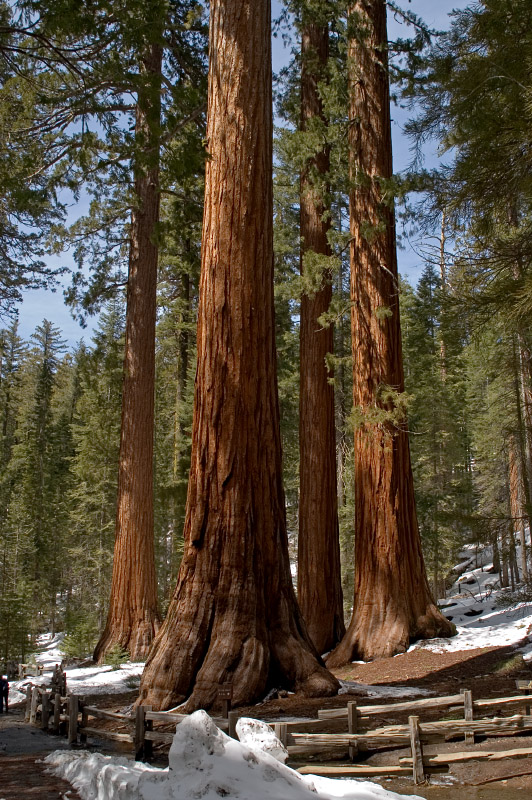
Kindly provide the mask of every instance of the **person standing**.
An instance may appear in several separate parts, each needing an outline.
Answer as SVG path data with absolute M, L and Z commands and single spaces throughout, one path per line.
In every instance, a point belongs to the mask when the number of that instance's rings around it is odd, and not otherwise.
M 2 675 L 0 678 L 0 713 L 3 713 L 3 707 L 5 703 L 5 712 L 8 713 L 8 705 L 9 685 L 7 677 Z

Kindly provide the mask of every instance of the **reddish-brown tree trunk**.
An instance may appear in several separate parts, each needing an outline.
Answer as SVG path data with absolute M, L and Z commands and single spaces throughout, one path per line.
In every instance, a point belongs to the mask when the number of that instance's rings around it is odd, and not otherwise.
M 509 485 L 510 513 L 513 520 L 513 530 L 519 532 L 519 539 L 521 547 L 521 571 L 524 582 L 528 580 L 528 573 L 526 539 L 525 527 L 526 513 L 526 506 L 524 500 L 524 490 L 522 472 L 522 465 L 516 440 L 516 436 L 512 434 L 509 440 Z
M 207 138 L 210 157 L 207 163 L 198 326 L 198 361 L 195 390 L 191 464 L 185 526 L 185 551 L 177 585 L 165 620 L 152 649 L 141 682 L 140 701 L 161 709 L 187 700 L 185 710 L 211 707 L 221 682 L 232 682 L 234 705 L 253 702 L 273 686 L 292 687 L 309 694 L 335 694 L 339 683 L 323 666 L 309 638 L 295 598 L 290 575 L 282 481 L 273 302 L 271 34 L 270 0 L 212 0 L 210 6 L 210 57 Z
M 313 294 L 305 293 L 301 299 L 300 324 L 300 417 L 299 426 L 300 460 L 299 535 L 298 542 L 298 601 L 310 635 L 319 653 L 330 651 L 341 639 L 345 632 L 341 580 L 337 493 L 334 390 L 326 363 L 327 355 L 333 353 L 333 327 L 320 325 L 319 319 L 329 308 L 332 295 L 332 274 L 327 268 L 323 276 L 321 287 Z M 303 273 L 305 254 L 311 252 L 325 256 L 331 255 L 327 236 L 329 221 L 324 216 L 326 209 L 322 196 L 323 184 L 329 170 L 329 150 L 325 147 L 309 161 L 301 177 L 300 209 L 301 225 L 301 268 Z M 323 78 L 328 58 L 328 25 L 304 22 L 302 32 L 301 129 L 307 131 L 313 120 L 323 120 L 323 110 L 317 83 Z
M 125 350 L 115 543 L 110 603 L 106 626 L 94 653 L 95 660 L 102 660 L 109 649 L 117 645 L 128 651 L 132 660 L 144 661 L 159 626 L 154 550 L 153 470 L 156 297 L 158 249 L 155 237 L 159 214 L 159 155 L 160 89 L 162 50 L 159 45 L 152 45 L 144 61 L 144 73 L 152 79 L 152 85 L 139 92 L 136 115 L 136 142 L 144 152 L 144 159 L 135 166 L 135 208 L 132 212 L 127 297 Z
M 428 587 L 417 522 L 407 431 L 396 406 L 397 394 L 404 391 L 399 310 L 393 197 L 388 184 L 392 170 L 385 0 L 359 0 L 351 6 L 351 21 L 359 30 L 350 37 L 349 56 L 350 84 L 350 167 L 352 190 L 350 194 L 352 335 L 354 381 L 354 405 L 361 417 L 355 433 L 355 588 L 353 616 L 344 639 L 327 660 L 328 665 L 339 665 L 357 658 L 368 660 L 403 652 L 414 639 L 451 634 L 454 626 L 437 611 Z

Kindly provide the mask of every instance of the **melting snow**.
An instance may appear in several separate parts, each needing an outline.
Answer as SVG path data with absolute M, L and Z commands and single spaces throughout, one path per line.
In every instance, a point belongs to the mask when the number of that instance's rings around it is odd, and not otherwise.
M 224 796 L 241 800 L 300 800 L 344 798 L 344 800 L 398 800 L 399 795 L 370 782 L 354 780 L 334 780 L 311 775 L 302 776 L 277 759 L 284 749 L 279 741 L 273 742 L 274 736 L 265 733 L 263 724 L 250 720 L 240 720 L 245 742 L 233 740 L 217 728 L 205 711 L 197 711 L 178 725 L 170 751 L 168 769 L 159 769 L 121 758 L 113 758 L 87 752 L 73 752 L 56 751 L 44 759 L 50 771 L 70 782 L 84 800 L 189 800 L 194 797 L 203 800 L 218 800 Z

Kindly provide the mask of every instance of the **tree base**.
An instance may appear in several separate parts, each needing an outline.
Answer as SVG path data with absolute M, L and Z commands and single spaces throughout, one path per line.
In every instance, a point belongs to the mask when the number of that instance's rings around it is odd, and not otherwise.
M 292 630 L 263 630 L 258 634 L 235 638 L 235 631 L 249 630 L 252 623 L 244 624 L 234 616 L 230 621 L 221 616 L 207 623 L 207 635 L 203 636 L 203 625 L 190 626 L 183 637 L 183 617 L 175 630 L 170 613 L 150 653 L 142 679 L 138 704 L 149 704 L 155 709 L 164 710 L 181 704 L 186 713 L 201 709 L 209 710 L 216 702 L 221 684 L 232 683 L 232 702 L 234 706 L 248 705 L 260 700 L 273 688 L 295 691 L 307 697 L 331 696 L 336 694 L 340 686 L 339 682 L 324 666 L 303 629 L 295 625 Z
M 351 623 L 342 641 L 326 659 L 327 668 L 337 668 L 355 660 L 370 661 L 391 657 L 406 652 L 409 646 L 417 640 L 452 636 L 456 634 L 456 629 L 452 622 L 446 619 L 434 604 L 430 603 L 425 613 L 409 624 L 399 616 L 394 619 L 386 618 L 377 626 L 369 613 L 358 613 L 355 605 Z
M 119 627 L 107 625 L 94 651 L 93 658 L 97 663 L 104 663 L 107 654 L 113 647 L 117 646 L 128 652 L 130 660 L 134 662 L 146 661 L 153 642 L 160 626 L 158 618 L 141 622 L 132 629 L 124 630 L 123 626 Z

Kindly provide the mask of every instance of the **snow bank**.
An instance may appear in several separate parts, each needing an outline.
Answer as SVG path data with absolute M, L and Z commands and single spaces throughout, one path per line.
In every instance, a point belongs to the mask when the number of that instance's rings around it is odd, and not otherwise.
M 254 726 L 252 720 L 239 720 L 246 742 L 234 741 L 217 728 L 205 711 L 197 711 L 178 725 L 170 751 L 168 770 L 158 769 L 122 758 L 112 758 L 84 751 L 75 753 L 59 751 L 50 754 L 45 760 L 50 772 L 69 781 L 84 800 L 189 800 L 194 797 L 203 800 L 218 800 L 225 797 L 241 800 L 302 800 L 343 798 L 347 800 L 398 800 L 401 796 L 369 782 L 354 780 L 335 780 L 312 776 L 302 776 L 272 756 L 272 736 L 266 736 L 262 724 Z M 283 746 L 279 741 L 275 748 L 281 753 Z
M 81 695 L 116 694 L 122 694 L 127 693 L 138 687 L 144 667 L 144 662 L 128 662 L 115 669 L 110 665 L 82 667 L 70 666 L 65 668 L 67 675 L 67 685 L 69 693 Z M 60 664 L 64 656 L 61 647 L 64 634 L 58 634 L 54 637 L 44 633 L 38 640 L 40 650 L 35 657 L 35 661 L 45 667 L 41 676 L 35 677 L 30 676 L 20 681 L 13 681 L 10 685 L 10 700 L 13 705 L 25 700 L 25 692 L 27 684 L 44 685 L 49 685 L 55 665 Z
M 532 659 L 532 603 L 527 603 L 508 609 L 496 609 L 490 605 L 480 609 L 480 614 L 461 624 L 457 624 L 457 636 L 450 638 L 439 638 L 415 643 L 410 649 L 426 649 L 436 652 L 447 652 L 489 647 L 498 647 L 521 644 L 525 659 Z M 464 620 L 463 614 L 453 614 L 453 623 L 457 615 Z M 443 611 L 448 617 L 451 609 L 447 608 Z

